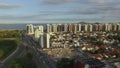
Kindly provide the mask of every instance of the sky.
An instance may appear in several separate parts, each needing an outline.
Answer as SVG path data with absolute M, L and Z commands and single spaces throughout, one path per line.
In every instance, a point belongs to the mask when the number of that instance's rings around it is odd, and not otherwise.
M 89 23 L 99 22 L 103 23 L 110 22 L 120 22 L 120 0 L 0 0 L 0 22 L 1 24 L 8 23 L 69 23 L 86 22 L 91 22 Z

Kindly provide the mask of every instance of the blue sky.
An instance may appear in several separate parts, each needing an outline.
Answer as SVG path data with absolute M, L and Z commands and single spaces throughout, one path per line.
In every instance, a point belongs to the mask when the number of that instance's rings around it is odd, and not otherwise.
M 83 21 L 86 22 L 116 22 L 120 22 L 120 0 L 0 0 L 0 23 L 74 23 Z

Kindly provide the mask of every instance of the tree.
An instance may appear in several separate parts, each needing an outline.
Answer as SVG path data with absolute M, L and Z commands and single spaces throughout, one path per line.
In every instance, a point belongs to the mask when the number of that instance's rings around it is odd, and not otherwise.
M 37 68 L 36 65 L 33 60 L 32 55 L 33 54 L 28 53 L 22 57 L 15 59 L 11 61 L 10 61 L 8 66 L 10 66 L 7 68 Z
M 2 51 L 0 48 L 0 59 L 4 54 L 3 49 Z
M 73 59 L 66 58 L 62 58 L 62 59 L 58 61 L 56 65 L 57 67 L 58 68 L 73 68 Z
M 104 44 L 103 41 L 97 41 L 95 44 L 100 46 Z

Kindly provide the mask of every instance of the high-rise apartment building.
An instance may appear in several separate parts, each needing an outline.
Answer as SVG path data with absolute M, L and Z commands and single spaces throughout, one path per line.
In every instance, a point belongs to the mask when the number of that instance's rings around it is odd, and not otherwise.
M 57 24 L 52 24 L 52 31 L 56 33 L 57 31 Z
M 87 32 L 88 30 L 88 24 L 84 24 L 85 30 L 83 30 Z
M 74 29 L 73 30 L 75 34 L 77 31 L 77 24 L 72 25 L 74 26 Z
M 73 25 L 72 24 L 68 24 L 68 31 L 71 32 L 73 31 Z
M 26 31 L 27 35 L 31 35 L 34 34 L 34 28 L 32 24 L 27 24 L 26 27 Z
M 98 24 L 98 31 L 102 31 L 103 29 L 103 25 L 102 24 Z
M 77 24 L 79 25 L 79 31 L 81 31 L 81 24 Z
M 113 24 L 113 31 L 117 31 L 117 24 Z
M 85 31 L 85 24 L 81 24 L 81 31 Z
M 41 48 L 44 48 L 44 35 L 40 35 L 39 44 Z
M 50 34 L 48 33 L 44 33 L 44 34 L 40 36 L 39 43 L 40 47 L 43 48 L 50 48 Z
M 64 24 L 64 32 L 68 32 L 68 24 Z
M 47 33 L 52 32 L 52 26 L 49 24 L 47 24 Z
M 92 32 L 93 30 L 93 25 L 91 24 L 89 24 L 89 31 Z
M 34 40 L 37 41 L 39 40 L 37 39 L 39 39 L 41 34 L 43 34 L 43 26 L 36 26 L 34 33 Z
M 105 24 L 105 31 L 106 31 L 110 30 L 108 28 L 108 24 Z
M 46 48 L 50 48 L 50 34 L 46 33 L 48 34 L 44 34 L 44 44 Z
M 112 28 L 112 24 L 108 24 L 107 28 L 108 30 L 106 31 L 111 31 L 113 27 Z
M 117 24 L 117 30 L 120 31 L 120 24 Z
M 63 25 L 59 24 L 57 26 L 57 32 L 62 32 L 62 26 Z

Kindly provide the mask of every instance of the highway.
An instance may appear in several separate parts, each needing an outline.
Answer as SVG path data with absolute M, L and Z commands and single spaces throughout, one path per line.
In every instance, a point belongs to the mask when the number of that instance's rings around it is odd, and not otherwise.
M 29 52 L 31 52 L 33 55 L 33 60 L 34 58 L 36 65 L 37 63 L 37 68 L 47 68 L 47 67 L 44 63 L 44 62 L 40 57 L 40 56 L 35 48 L 35 47 L 32 41 L 31 42 L 29 37 L 25 37 L 25 39 L 28 44 L 28 48 Z
M 40 66 L 41 65 L 43 66 L 39 68 L 56 68 L 55 64 L 52 63 L 47 54 L 42 52 L 38 50 L 39 48 L 39 47 L 35 41 L 31 38 L 30 37 L 26 37 L 26 39 L 28 42 L 28 44 L 32 45 L 29 47 L 35 58 L 37 58 L 37 60 L 35 61 L 39 62 Z
M 19 57 L 20 56 L 21 56 L 24 51 L 25 47 L 23 44 L 20 44 L 18 48 L 10 55 L 4 60 L 1 62 L 0 68 L 9 68 L 7 66 L 9 65 L 7 65 L 9 61 Z
M 24 53 L 26 46 L 21 43 L 13 53 L 8 56 L 5 60 L 1 61 L 0 66 L 0 68 L 8 68 L 8 63 L 9 61 L 19 57 Z M 43 60 L 42 62 L 40 58 L 39 60 L 39 56 L 35 53 L 38 53 L 35 51 L 37 50 L 32 47 L 33 46 L 28 46 L 28 50 L 33 54 L 33 60 L 34 58 L 36 65 L 37 63 L 37 68 L 49 68 L 44 66 L 47 66 L 45 65 L 44 65 Z M 27 43 L 31 45 L 33 44 L 27 39 Z M 24 39 L 26 40 L 25 37 Z M 28 62 L 29 62 L 29 61 L 28 60 Z

